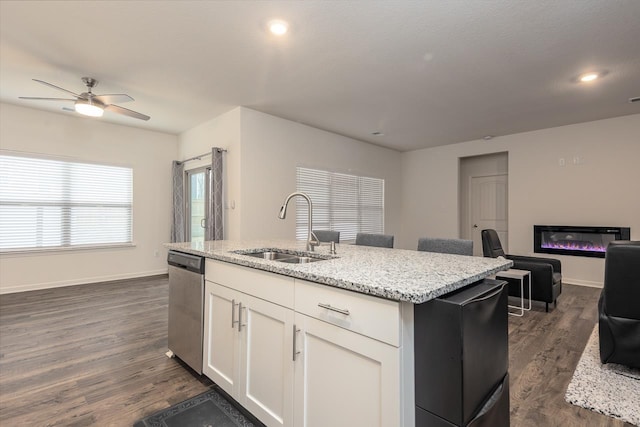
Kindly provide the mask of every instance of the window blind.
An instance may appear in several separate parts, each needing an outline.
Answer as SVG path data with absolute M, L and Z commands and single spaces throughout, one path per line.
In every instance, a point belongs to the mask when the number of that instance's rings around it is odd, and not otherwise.
M 306 193 L 311 199 L 313 203 L 313 228 L 317 230 L 326 230 L 339 231 L 341 242 L 355 241 L 357 232 L 374 233 L 384 233 L 384 179 L 367 177 L 314 169 L 297 167 L 297 190 Z M 296 207 L 296 238 L 300 240 L 307 240 L 307 220 L 308 216 L 306 204 L 303 199 L 298 199 Z
M 0 159 L 0 250 L 12 250 L 46 248 L 59 248 L 79 246 L 93 246 L 132 243 L 132 168 L 10 155 L 1 154 Z

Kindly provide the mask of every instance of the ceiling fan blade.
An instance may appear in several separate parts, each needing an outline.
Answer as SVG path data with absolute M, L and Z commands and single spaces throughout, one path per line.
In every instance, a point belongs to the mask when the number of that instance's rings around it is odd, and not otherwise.
M 116 105 L 110 104 L 112 105 L 108 105 L 103 109 L 110 111 L 120 114 L 126 115 L 135 118 L 147 121 L 148 120 L 150 119 L 150 116 L 145 115 Z
M 101 95 L 97 95 L 92 98 L 102 103 L 107 105 L 111 104 L 129 102 L 135 100 L 128 95 L 124 94 L 105 94 Z
M 40 80 L 36 79 L 32 79 L 37 82 L 51 87 L 68 93 L 71 94 L 76 97 L 79 97 L 79 95 L 70 91 L 57 86 L 47 82 Z
M 56 101 L 70 101 L 74 102 L 77 100 L 76 99 L 56 98 L 52 98 L 32 97 L 19 97 L 19 99 L 33 100 L 37 100 Z

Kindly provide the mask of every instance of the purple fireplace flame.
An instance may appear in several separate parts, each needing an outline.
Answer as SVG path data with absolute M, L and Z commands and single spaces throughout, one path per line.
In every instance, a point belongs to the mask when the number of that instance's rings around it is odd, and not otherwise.
M 592 242 L 560 241 L 558 242 L 544 242 L 540 247 L 547 249 L 571 250 L 578 251 L 585 251 L 606 252 L 606 246 Z

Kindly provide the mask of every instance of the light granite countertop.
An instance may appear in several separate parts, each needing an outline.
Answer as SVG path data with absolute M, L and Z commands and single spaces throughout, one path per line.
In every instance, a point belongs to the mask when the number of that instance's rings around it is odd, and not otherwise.
M 328 259 L 322 261 L 303 264 L 291 264 L 257 258 L 241 254 L 261 250 L 278 250 L 302 255 L 307 254 L 304 241 L 278 240 L 255 240 L 241 241 L 221 240 L 217 241 L 174 243 L 164 244 L 169 249 L 194 254 L 221 261 L 228 262 L 327 285 L 372 295 L 392 300 L 422 303 L 460 288 L 464 286 L 511 267 L 512 261 L 500 257 L 495 259 L 489 258 L 435 253 L 410 250 L 381 248 L 343 244 L 336 244 L 336 255 L 329 255 L 329 245 L 318 246 L 311 254 Z

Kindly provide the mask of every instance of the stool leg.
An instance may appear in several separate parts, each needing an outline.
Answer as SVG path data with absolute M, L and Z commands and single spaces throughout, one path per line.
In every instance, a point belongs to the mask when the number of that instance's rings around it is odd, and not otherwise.
M 549 303 L 545 303 L 546 305 L 546 312 L 550 311 L 549 310 Z

